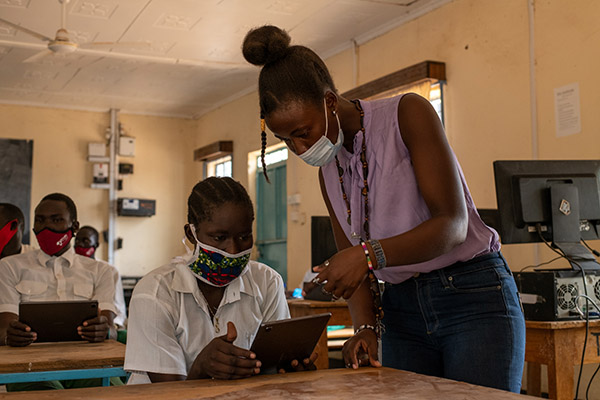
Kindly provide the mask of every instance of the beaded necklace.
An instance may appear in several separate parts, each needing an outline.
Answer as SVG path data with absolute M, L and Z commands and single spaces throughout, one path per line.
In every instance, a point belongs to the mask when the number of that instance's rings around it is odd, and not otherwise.
M 364 213 L 365 219 L 363 225 L 363 229 L 365 233 L 366 240 L 370 240 L 369 211 L 369 188 L 367 179 L 368 177 L 368 166 L 366 152 L 366 131 L 364 125 L 364 111 L 361 106 L 359 100 L 351 100 L 360 114 L 361 131 L 363 135 L 360 156 L 360 160 L 362 165 L 363 175 L 363 189 L 360 191 L 364 199 Z M 383 326 L 382 322 L 383 314 L 380 290 L 378 280 L 372 271 L 369 269 L 368 276 L 370 283 L 370 288 L 374 299 L 373 309 L 376 319 L 376 333 L 379 338 L 383 330 Z M 343 179 L 344 170 L 340 164 L 337 155 L 335 159 L 338 172 L 342 195 L 347 209 L 347 223 L 351 226 L 351 210 L 349 200 L 344 188 Z M 359 238 L 360 234 L 352 233 L 353 238 Z

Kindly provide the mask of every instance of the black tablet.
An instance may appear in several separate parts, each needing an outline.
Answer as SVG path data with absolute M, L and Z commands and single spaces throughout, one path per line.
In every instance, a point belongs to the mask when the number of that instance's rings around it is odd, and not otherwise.
M 263 371 L 268 370 L 278 367 L 288 367 L 290 362 L 295 359 L 300 362 L 304 359 L 309 357 L 313 351 L 331 316 L 331 313 L 320 314 L 288 319 L 265 323 L 261 325 L 250 349 L 256 354 L 257 358 L 262 364 L 261 368 Z M 327 355 L 318 355 L 321 357 L 327 357 Z
M 91 301 L 59 301 L 37 302 L 22 302 L 19 306 L 19 321 L 20 321 L 31 327 L 32 331 L 37 333 L 37 338 L 36 342 L 45 342 L 78 341 L 83 340 L 77 332 L 77 327 L 82 325 L 84 321 L 94 318 L 98 316 L 98 302 L 95 300 Z

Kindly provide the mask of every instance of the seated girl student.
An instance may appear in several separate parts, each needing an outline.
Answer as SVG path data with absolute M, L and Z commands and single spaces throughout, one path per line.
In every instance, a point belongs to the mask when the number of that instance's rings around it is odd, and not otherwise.
M 188 199 L 188 223 L 184 228 L 187 239 L 195 245 L 195 250 L 184 257 L 177 257 L 168 264 L 149 273 L 137 283 L 130 301 L 127 348 L 124 368 L 132 373 L 129 384 L 204 378 L 233 379 L 249 377 L 261 373 L 261 363 L 249 349 L 261 323 L 290 318 L 281 276 L 268 266 L 249 259 L 253 243 L 252 224 L 254 217 L 253 205 L 244 187 L 233 179 L 212 177 L 197 183 Z M 294 369 L 313 368 L 314 353 L 300 364 L 296 359 L 291 363 Z
M 380 366 L 378 346 L 381 337 L 383 365 L 400 369 L 519 392 L 525 352 L 525 324 L 512 274 L 501 254 L 497 232 L 482 223 L 458 162 L 448 143 L 441 123 L 430 102 L 414 93 L 374 101 L 348 100 L 339 95 L 326 65 L 312 50 L 300 45 L 290 46 L 290 36 L 275 26 L 264 26 L 249 32 L 244 40 L 243 53 L 248 62 L 262 66 L 258 83 L 262 131 L 263 155 L 266 141 L 265 125 L 306 163 L 319 167 L 321 190 L 330 215 L 338 252 L 317 268 L 319 275 L 312 280 L 315 285 L 325 281 L 324 290 L 347 299 L 356 333 L 344 346 L 343 355 L 347 367 L 356 368 L 362 365 Z M 380 298 L 378 279 L 385 282 L 385 290 Z

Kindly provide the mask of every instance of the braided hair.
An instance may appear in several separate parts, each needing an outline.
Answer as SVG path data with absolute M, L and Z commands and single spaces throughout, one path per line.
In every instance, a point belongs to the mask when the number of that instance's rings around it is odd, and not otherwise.
M 197 183 L 194 187 L 188 199 L 188 223 L 196 225 L 201 222 L 211 220 L 213 210 L 225 203 L 232 203 L 246 207 L 253 221 L 254 217 L 253 205 L 245 188 L 238 182 L 228 177 L 210 177 Z
M 329 90 L 338 93 L 333 80 L 323 60 L 313 51 L 307 47 L 296 45 L 290 46 L 291 39 L 288 33 L 280 28 L 270 25 L 267 25 L 250 30 L 243 41 L 242 50 L 245 59 L 250 63 L 262 67 L 258 83 L 261 124 L 261 159 L 263 167 L 263 173 L 268 181 L 264 156 L 266 145 L 266 135 L 264 127 L 264 118 L 274 111 L 292 101 L 307 102 L 317 106 L 322 104 L 324 94 Z

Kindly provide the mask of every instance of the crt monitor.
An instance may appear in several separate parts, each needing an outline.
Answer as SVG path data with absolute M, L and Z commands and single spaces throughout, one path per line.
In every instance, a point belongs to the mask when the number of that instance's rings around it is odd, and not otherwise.
M 564 251 L 568 255 L 587 258 L 591 255 L 587 250 L 583 251 L 580 239 L 591 240 L 600 239 L 600 160 L 514 160 L 510 161 L 495 161 L 493 165 L 495 178 L 497 203 L 500 217 L 499 232 L 502 243 L 529 243 L 547 241 Z

